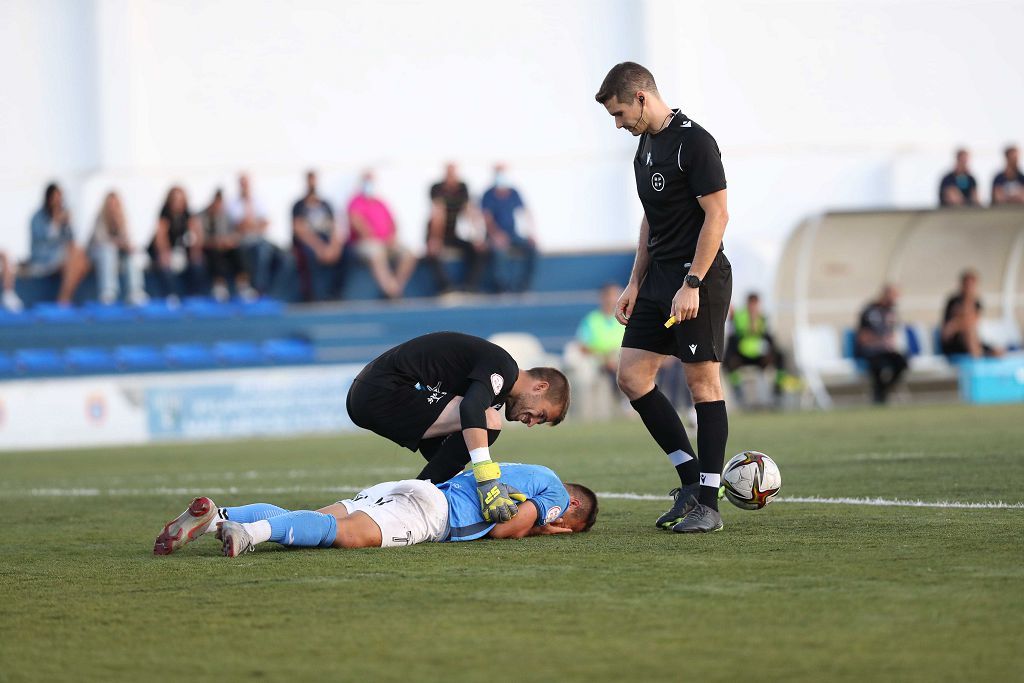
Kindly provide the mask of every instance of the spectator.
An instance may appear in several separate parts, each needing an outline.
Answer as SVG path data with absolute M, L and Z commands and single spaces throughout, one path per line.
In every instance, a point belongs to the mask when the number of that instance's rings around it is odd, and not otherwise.
M 337 291 L 339 270 L 344 243 L 340 232 L 335 225 L 333 212 L 329 204 L 317 195 L 317 177 L 315 171 L 309 171 L 306 176 L 307 188 L 305 196 L 294 204 L 292 210 L 293 244 L 305 300 L 323 301 L 333 297 Z
M 199 223 L 189 210 L 187 195 L 180 186 L 172 186 L 169 191 L 160 212 L 155 233 L 147 248 L 150 259 L 161 288 L 161 293 L 170 303 L 177 303 L 186 290 L 181 280 L 182 273 L 187 280 L 188 294 L 197 290 L 197 281 L 203 268 L 202 235 Z
M 251 300 L 257 297 L 249 282 L 249 276 L 244 266 L 241 249 L 242 235 L 230 218 L 226 209 L 222 191 L 217 189 L 209 206 L 200 214 L 199 219 L 202 229 L 204 254 L 207 266 L 212 279 L 212 294 L 215 299 L 222 302 L 229 299 L 230 295 L 227 283 L 230 279 L 234 282 L 236 293 L 245 300 Z
M 745 366 L 753 366 L 765 370 L 774 370 L 773 386 L 776 397 L 781 393 L 782 384 L 785 378 L 784 359 L 768 329 L 768 323 L 761 309 L 760 298 L 756 292 L 747 295 L 746 308 L 735 310 L 732 315 L 733 330 L 727 341 L 724 364 L 729 374 L 729 380 L 739 400 L 743 401 L 742 390 L 742 378 L 738 370 Z
M 366 171 L 362 176 L 359 190 L 350 201 L 347 212 L 351 228 L 350 241 L 356 254 L 369 265 L 374 279 L 386 297 L 395 299 L 400 297 L 416 266 L 416 259 L 410 251 L 397 242 L 396 224 L 389 208 L 375 193 L 373 171 Z
M 0 304 L 5 309 L 11 312 L 17 313 L 23 310 L 23 303 L 16 293 L 15 288 L 16 273 L 6 253 L 0 250 L 0 271 L 2 271 L 2 295 L 0 295 Z
M 980 300 L 977 273 L 972 270 L 966 270 L 960 276 L 960 290 L 949 298 L 945 307 L 943 323 L 940 332 L 941 351 L 945 356 L 966 355 L 976 358 L 984 356 L 989 357 L 1002 355 L 1001 351 L 983 343 L 979 336 L 979 319 L 983 307 Z
M 43 206 L 32 216 L 30 229 L 31 235 L 30 255 L 27 265 L 28 274 L 32 276 L 48 276 L 60 273 L 61 279 L 57 302 L 63 305 L 70 305 L 78 286 L 88 273 L 91 265 L 84 251 L 74 241 L 70 215 L 64 204 L 62 190 L 54 183 L 50 183 L 45 190 Z
M 99 289 L 99 300 L 105 304 L 112 304 L 119 298 L 121 276 L 124 275 L 128 285 L 128 301 L 136 305 L 144 303 L 149 299 L 144 290 L 143 265 L 140 261 L 140 257 L 133 254 L 133 248 L 121 201 L 117 193 L 110 191 L 106 196 L 95 221 L 89 243 L 89 253 L 96 267 Z
M 269 223 L 264 205 L 252 195 L 250 181 L 247 174 L 243 173 L 238 176 L 239 194 L 228 206 L 228 214 L 237 231 L 241 234 L 241 251 L 246 271 L 250 274 L 250 285 L 261 293 L 266 293 L 271 287 L 272 271 L 277 251 L 276 247 L 265 237 Z
M 499 291 L 526 291 L 532 279 L 537 253 L 532 215 L 526 207 L 518 191 L 509 184 L 505 166 L 499 163 L 495 168 L 494 185 L 482 196 L 481 205 L 487 232 L 487 246 L 493 257 L 495 279 Z M 518 279 L 512 275 L 513 266 L 510 251 L 518 251 L 522 258 L 521 271 Z M 519 216 L 528 225 L 524 235 L 519 233 Z
M 426 260 L 434 272 L 438 292 L 445 293 L 451 290 L 451 283 L 441 261 L 445 247 L 457 249 L 461 252 L 466 273 L 462 288 L 468 291 L 477 291 L 484 261 L 485 243 L 478 236 L 470 241 L 457 235 L 457 226 L 461 216 L 475 223 L 479 220 L 475 208 L 471 203 L 467 186 L 459 177 L 455 164 L 449 163 L 446 167 L 445 178 L 430 188 L 431 213 L 428 225 Z
M 958 206 L 979 206 L 976 180 L 968 169 L 969 155 L 967 150 L 961 148 L 956 151 L 956 160 L 954 169 L 942 178 L 939 190 L 939 205 L 945 207 Z
M 565 353 L 566 366 L 574 391 L 574 408 L 582 420 L 606 419 L 613 416 L 620 397 L 615 378 L 618 366 L 619 353 L 625 329 L 615 318 L 615 305 L 622 290 L 621 286 L 610 282 L 601 288 L 598 308 L 588 313 L 578 325 L 575 340 L 566 346 Z
M 897 348 L 896 339 L 897 317 L 896 308 L 899 292 L 893 285 L 885 284 L 878 299 L 868 304 L 861 313 L 856 334 L 854 348 L 854 357 L 865 360 L 871 375 L 873 400 L 877 405 L 886 403 L 890 392 L 908 366 L 907 359 Z
M 1024 204 L 1024 178 L 1018 165 L 1018 150 L 1016 146 L 1009 146 L 1004 151 L 1006 162 L 1004 169 L 995 176 L 992 187 L 992 205 L 1009 204 Z

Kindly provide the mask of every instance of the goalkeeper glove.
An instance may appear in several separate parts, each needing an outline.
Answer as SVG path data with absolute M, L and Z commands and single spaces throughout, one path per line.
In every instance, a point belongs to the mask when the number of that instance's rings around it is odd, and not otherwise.
M 477 491 L 484 520 L 489 523 L 497 523 L 509 521 L 517 514 L 516 500 L 525 501 L 526 497 L 513 487 L 509 487 L 499 481 L 501 473 L 499 465 L 491 461 L 483 461 L 473 464 L 473 471 L 477 484 Z

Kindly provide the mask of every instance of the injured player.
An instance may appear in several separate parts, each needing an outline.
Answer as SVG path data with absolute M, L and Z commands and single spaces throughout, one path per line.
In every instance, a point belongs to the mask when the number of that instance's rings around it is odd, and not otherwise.
M 222 543 L 222 553 L 230 558 L 255 549 L 258 544 L 270 541 L 291 547 L 354 548 L 405 546 L 426 542 L 469 541 L 484 537 L 507 538 L 589 531 L 596 519 L 598 508 L 596 495 L 587 487 L 571 483 L 563 484 L 551 469 L 538 465 L 502 463 L 502 479 L 519 502 L 519 513 L 510 521 L 495 524 L 484 520 L 473 473 L 467 471 L 439 485 L 419 480 L 387 482 L 365 489 L 350 499 L 343 500 L 316 511 L 291 511 L 266 503 L 218 508 L 209 497 L 195 498 L 187 509 L 163 528 L 154 545 L 155 555 L 168 555 L 205 533 L 214 533 Z

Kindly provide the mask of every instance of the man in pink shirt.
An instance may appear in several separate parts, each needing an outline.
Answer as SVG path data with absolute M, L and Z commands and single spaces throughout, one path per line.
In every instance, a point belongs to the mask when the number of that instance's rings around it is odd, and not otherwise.
M 350 241 L 357 255 L 370 266 L 371 273 L 384 295 L 392 300 L 400 297 L 416 266 L 416 259 L 408 249 L 397 242 L 395 221 L 387 205 L 376 196 L 374 188 L 374 173 L 368 170 L 362 175 L 359 189 L 348 205 L 348 217 L 351 228 Z

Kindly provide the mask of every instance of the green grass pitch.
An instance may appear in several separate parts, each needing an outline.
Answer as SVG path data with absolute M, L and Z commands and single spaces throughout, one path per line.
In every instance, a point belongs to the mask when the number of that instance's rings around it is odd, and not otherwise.
M 209 492 L 217 503 L 273 502 L 289 508 L 315 508 L 343 496 L 331 490 L 414 476 L 419 457 L 369 435 L 332 438 L 257 441 L 66 452 L 0 454 L 0 681 L 42 680 L 535 681 L 921 681 L 1016 680 L 1024 666 L 1024 509 L 959 509 L 778 502 L 759 512 L 740 511 L 723 501 L 724 532 L 695 538 L 657 531 L 652 525 L 666 502 L 606 498 L 591 534 L 358 551 L 288 550 L 271 545 L 237 559 L 222 558 L 215 540 L 201 539 L 170 558 L 150 555 L 154 536 L 197 495 Z M 775 457 L 784 475 L 783 497 L 870 497 L 967 502 L 1024 502 L 1024 411 L 1020 406 L 984 408 L 947 406 L 783 415 L 735 415 L 728 453 L 759 449 Z M 675 476 L 637 420 L 509 431 L 493 450 L 500 459 L 542 463 L 601 492 L 665 494 Z

